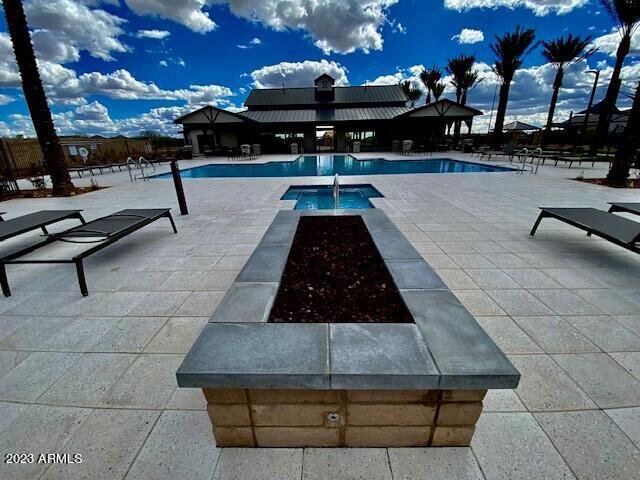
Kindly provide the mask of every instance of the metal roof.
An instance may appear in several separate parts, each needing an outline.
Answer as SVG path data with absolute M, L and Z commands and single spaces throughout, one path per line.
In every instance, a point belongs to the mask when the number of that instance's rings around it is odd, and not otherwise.
M 265 110 L 239 112 L 238 115 L 261 123 L 305 123 L 328 122 L 355 121 L 378 120 L 388 120 L 412 110 L 411 107 L 403 106 L 390 106 L 388 107 L 370 107 L 327 109 Z
M 540 127 L 535 126 L 518 121 L 514 121 L 503 125 L 503 130 L 508 131 L 525 131 L 540 130 Z
M 251 91 L 245 102 L 246 107 L 261 107 L 295 105 L 331 105 L 365 103 L 403 103 L 409 100 L 399 85 L 383 85 L 381 86 L 368 86 L 334 87 L 334 100 L 323 102 L 317 101 L 315 97 L 316 91 L 315 87 L 303 88 L 257 89 Z

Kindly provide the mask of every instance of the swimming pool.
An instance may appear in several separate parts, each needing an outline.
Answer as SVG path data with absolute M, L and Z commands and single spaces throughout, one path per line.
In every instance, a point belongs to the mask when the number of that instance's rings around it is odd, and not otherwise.
M 283 200 L 297 200 L 295 210 L 305 210 L 332 209 L 336 208 L 333 196 L 333 185 L 319 185 L 317 186 L 291 186 L 280 199 Z M 369 198 L 382 198 L 384 197 L 376 188 L 369 184 L 360 184 L 356 185 L 340 185 L 339 204 L 337 208 L 344 209 L 362 209 L 375 208 L 369 200 Z
M 281 177 L 314 176 L 356 175 L 405 174 L 424 173 L 470 173 L 493 172 L 513 172 L 514 170 L 510 168 L 473 163 L 445 158 L 439 159 L 422 159 L 389 161 L 382 158 L 365 159 L 359 160 L 350 155 L 307 155 L 288 162 L 269 162 L 261 164 L 212 164 L 181 170 L 181 177 L 186 178 L 236 177 Z M 156 175 L 157 178 L 171 178 L 170 173 Z

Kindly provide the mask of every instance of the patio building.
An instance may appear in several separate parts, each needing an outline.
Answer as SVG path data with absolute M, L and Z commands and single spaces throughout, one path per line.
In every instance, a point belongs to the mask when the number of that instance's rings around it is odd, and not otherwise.
M 403 139 L 411 139 L 419 146 L 438 139 L 457 121 L 463 122 L 470 132 L 473 117 L 482 114 L 479 110 L 445 99 L 415 108 L 408 106 L 408 98 L 399 85 L 363 86 L 336 86 L 332 76 L 324 74 L 316 78 L 314 87 L 265 89 L 253 89 L 245 102 L 246 111 L 234 113 L 212 106 L 206 106 L 176 119 L 174 123 L 183 125 L 185 142 L 192 146 L 193 155 L 214 154 L 222 149 L 247 144 L 260 144 L 263 153 L 289 153 L 292 143 L 298 144 L 298 151 L 311 152 L 353 151 L 354 142 L 359 142 L 361 151 L 379 151 L 395 149 Z

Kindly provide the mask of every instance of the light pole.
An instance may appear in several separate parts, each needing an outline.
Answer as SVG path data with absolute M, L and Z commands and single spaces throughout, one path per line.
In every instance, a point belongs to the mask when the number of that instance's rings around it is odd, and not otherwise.
M 586 135 L 586 133 L 590 111 L 592 107 L 599 79 L 600 72 L 599 68 L 595 70 L 590 70 L 586 72 L 589 73 L 595 74 L 594 84 L 593 85 L 587 109 L 585 115 L 582 128 L 581 135 L 584 138 Z

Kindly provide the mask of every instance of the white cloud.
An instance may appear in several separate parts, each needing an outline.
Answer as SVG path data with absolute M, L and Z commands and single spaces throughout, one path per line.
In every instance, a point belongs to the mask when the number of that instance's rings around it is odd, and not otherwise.
M 31 0 L 24 5 L 30 27 L 47 33 L 40 33 L 41 40 L 35 40 L 40 59 L 51 61 L 76 61 L 80 50 L 85 50 L 92 56 L 107 61 L 115 60 L 111 54 L 126 52 L 130 50 L 118 37 L 124 34 L 122 26 L 127 20 L 100 9 L 92 9 L 77 0 Z
M 126 4 L 138 15 L 149 15 L 172 20 L 190 29 L 195 32 L 204 33 L 214 30 L 217 26 L 215 22 L 210 18 L 208 12 L 203 11 L 204 8 L 212 3 L 212 0 L 125 0 Z
M 326 0 L 320 1 L 298 0 L 212 0 L 217 4 L 227 4 L 235 15 L 255 22 L 259 22 L 277 31 L 292 30 L 301 30 L 307 32 L 315 45 L 326 53 L 350 53 L 358 49 L 368 52 L 372 50 L 381 50 L 383 43 L 381 29 L 388 21 L 388 12 L 390 7 L 398 2 L 398 0 Z
M 246 44 L 238 44 L 237 47 L 241 49 L 247 49 L 252 48 L 256 46 L 258 46 L 262 44 L 262 42 L 259 38 L 255 37 L 251 40 L 251 41 Z
M 0 106 L 5 105 L 6 105 L 15 101 L 15 98 L 9 95 L 1 94 L 0 95 Z
M 482 31 L 474 29 L 463 28 L 460 33 L 453 36 L 451 40 L 456 40 L 460 44 L 473 44 L 478 43 L 484 41 L 484 35 Z
M 18 72 L 12 45 L 11 40 L 8 34 L 4 32 L 0 32 L 0 87 L 5 86 L 20 86 L 20 77 Z
M 157 30 L 155 29 L 147 30 L 139 30 L 136 34 L 137 38 L 160 39 L 164 39 L 170 35 L 170 32 L 166 30 Z
M 46 30 L 36 30 L 31 33 L 31 36 L 37 58 L 53 62 L 60 63 L 77 62 L 80 58 L 80 52 L 77 46 L 60 38 L 59 34 Z
M 496 9 L 502 7 L 511 9 L 518 8 L 526 8 L 532 11 L 537 16 L 544 16 L 550 13 L 555 13 L 561 15 L 568 13 L 587 4 L 589 0 L 444 0 L 444 4 L 445 8 L 459 11 L 467 11 L 476 8 Z
M 621 38 L 618 28 L 613 28 L 610 33 L 604 35 L 596 38 L 592 43 L 592 46 L 597 47 L 600 52 L 607 54 L 612 57 L 615 57 L 618 46 L 620 42 Z M 636 29 L 631 40 L 631 49 L 629 55 L 632 56 L 636 56 L 640 55 L 640 29 Z
M 414 88 L 417 88 L 423 92 L 423 99 L 418 100 L 418 104 L 422 102 L 426 101 L 426 89 L 420 78 L 420 72 L 426 68 L 421 64 L 403 68 L 398 68 L 395 73 L 380 76 L 371 81 L 364 82 L 369 85 L 390 85 L 397 84 L 404 81 L 409 81 Z M 444 96 L 453 90 L 445 76 L 443 80 L 446 86 Z
M 159 65 L 164 67 L 168 67 L 168 62 L 164 59 L 159 62 Z
M 277 31 L 293 30 L 306 32 L 316 46 L 326 53 L 349 53 L 359 49 L 365 52 L 382 49 L 383 41 L 381 30 L 384 25 L 391 22 L 388 17 L 389 8 L 400 0 L 207 0 L 125 0 L 126 4 L 138 15 L 151 15 L 172 20 L 185 26 L 196 32 L 205 33 L 213 30 L 218 26 L 210 17 L 207 8 L 213 5 L 227 5 L 235 15 L 253 22 L 258 22 Z M 404 31 L 403 26 L 393 27 L 399 31 Z
M 348 81 L 346 68 L 334 61 L 329 62 L 323 58 L 321 61 L 283 62 L 273 65 L 265 66 L 259 69 L 255 70 L 250 74 L 255 88 L 281 88 L 283 83 L 288 87 L 305 87 L 312 86 L 314 79 L 324 73 L 326 73 L 333 77 L 336 85 L 348 85 Z

